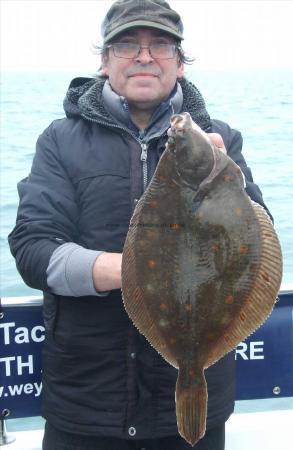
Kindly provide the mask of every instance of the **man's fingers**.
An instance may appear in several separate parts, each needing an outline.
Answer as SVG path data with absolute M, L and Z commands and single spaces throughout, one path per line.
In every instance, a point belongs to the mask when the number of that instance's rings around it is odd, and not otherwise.
M 223 139 L 221 135 L 217 133 L 208 133 L 208 136 L 213 144 L 222 151 L 226 154 L 228 154 L 227 153 Z

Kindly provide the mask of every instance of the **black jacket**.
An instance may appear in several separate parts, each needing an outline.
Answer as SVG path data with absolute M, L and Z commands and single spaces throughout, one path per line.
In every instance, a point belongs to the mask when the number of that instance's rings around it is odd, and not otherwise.
M 174 394 L 177 371 L 166 363 L 136 330 L 126 315 L 119 290 L 113 291 L 106 297 L 63 297 L 52 294 L 47 284 L 46 271 L 52 253 L 63 242 L 75 242 L 89 249 L 122 252 L 130 218 L 136 202 L 143 192 L 140 143 L 132 134 L 118 126 L 104 108 L 101 99 L 102 80 L 78 80 L 73 83 L 65 102 L 67 118 L 54 121 L 39 138 L 31 173 L 28 178 L 19 183 L 20 203 L 16 225 L 8 239 L 19 270 L 27 285 L 44 291 L 44 316 L 46 331 L 43 359 L 43 415 L 56 427 L 74 433 L 132 438 L 150 438 L 177 434 Z M 263 205 L 261 192 L 253 182 L 250 171 L 241 155 L 242 139 L 240 134 L 221 121 L 210 121 L 199 92 L 184 79 L 181 83 L 184 97 L 183 110 L 188 110 L 194 119 L 204 130 L 221 133 L 229 155 L 240 167 L 246 178 L 247 191 L 251 198 Z M 227 419 L 233 410 L 234 400 L 234 353 L 232 352 L 206 371 L 209 398 L 207 427 L 210 428 Z M 148 159 L 149 179 L 153 174 L 167 138 L 165 133 L 149 143 Z

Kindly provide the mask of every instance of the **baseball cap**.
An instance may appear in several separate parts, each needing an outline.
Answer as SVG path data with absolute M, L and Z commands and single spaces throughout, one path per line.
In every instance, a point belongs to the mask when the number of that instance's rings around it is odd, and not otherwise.
M 104 41 L 104 45 L 110 41 L 116 36 L 122 32 L 135 27 L 148 27 L 161 30 L 173 36 L 179 40 L 183 40 L 183 25 L 179 14 L 171 8 L 167 2 L 163 0 L 117 0 L 111 7 L 106 15 L 102 24 L 101 30 Z

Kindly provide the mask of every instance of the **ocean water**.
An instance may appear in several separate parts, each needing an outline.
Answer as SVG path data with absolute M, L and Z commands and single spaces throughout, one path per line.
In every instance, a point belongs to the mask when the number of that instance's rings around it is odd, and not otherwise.
M 192 72 L 189 68 L 187 75 L 201 91 L 206 101 L 208 111 L 212 117 L 228 122 L 230 126 L 241 131 L 244 139 L 243 154 L 252 170 L 255 182 L 260 186 L 267 204 L 274 217 L 276 229 L 280 238 L 284 260 L 284 270 L 283 283 L 293 283 L 293 235 L 292 231 L 293 215 L 293 78 L 293 71 Z M 92 76 L 92 74 L 68 73 L 4 73 L 1 77 L 1 170 L 0 174 L 1 192 L 0 229 L 0 296 L 36 295 L 40 293 L 26 286 L 17 271 L 8 247 L 7 236 L 14 226 L 18 201 L 16 183 L 29 173 L 37 137 L 47 127 L 51 121 L 64 116 L 62 104 L 66 90 L 71 78 L 78 76 Z

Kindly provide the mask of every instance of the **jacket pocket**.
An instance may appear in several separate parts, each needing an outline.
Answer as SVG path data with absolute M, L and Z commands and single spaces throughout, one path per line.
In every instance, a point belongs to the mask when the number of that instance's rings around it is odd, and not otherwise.
M 132 212 L 130 185 L 130 181 L 129 177 L 122 176 L 119 172 L 104 172 L 96 172 L 94 176 L 88 176 L 80 180 L 77 187 L 77 202 L 79 207 L 78 228 L 80 231 L 80 244 L 86 247 L 94 249 L 112 251 L 120 251 L 122 248 Z M 107 242 L 107 247 L 104 246 Z

